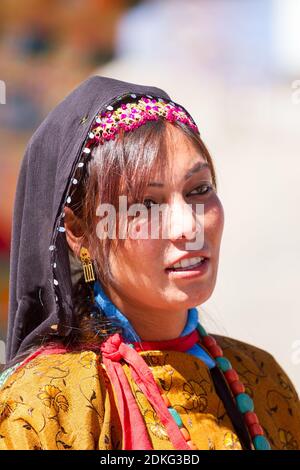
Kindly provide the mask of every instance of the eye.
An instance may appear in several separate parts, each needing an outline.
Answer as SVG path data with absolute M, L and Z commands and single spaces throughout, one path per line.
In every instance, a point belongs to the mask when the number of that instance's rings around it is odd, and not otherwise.
M 205 183 L 197 187 L 187 195 L 203 195 L 207 194 L 213 190 L 213 186 L 210 184 Z M 203 191 L 202 188 L 207 189 Z
M 145 208 L 150 209 L 152 204 L 150 203 L 157 204 L 155 201 L 149 198 L 145 199 L 144 198 L 143 204 L 147 207 Z

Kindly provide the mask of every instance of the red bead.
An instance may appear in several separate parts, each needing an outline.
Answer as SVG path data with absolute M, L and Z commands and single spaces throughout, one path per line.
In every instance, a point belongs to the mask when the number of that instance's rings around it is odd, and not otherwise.
M 223 356 L 223 352 L 221 348 L 216 344 L 217 345 L 214 345 L 210 347 L 209 346 L 209 351 L 214 358 L 218 357 Z
M 247 425 L 249 426 L 253 424 L 258 424 L 259 422 L 257 415 L 253 412 L 252 412 L 249 411 L 244 414 L 244 418 Z
M 230 387 L 234 395 L 238 395 L 239 393 L 243 393 L 245 392 L 245 388 L 243 384 L 243 383 L 238 380 L 231 383 L 230 382 Z
M 262 428 L 259 424 L 255 423 L 249 426 L 249 431 L 252 438 L 255 436 L 260 435 L 264 435 L 264 432 Z
M 208 335 L 202 338 L 204 346 L 208 348 L 212 347 L 212 346 L 216 345 L 216 340 L 211 336 Z
M 239 380 L 239 378 L 237 372 L 233 369 L 227 370 L 224 374 L 228 383 L 231 384 L 231 383 Z

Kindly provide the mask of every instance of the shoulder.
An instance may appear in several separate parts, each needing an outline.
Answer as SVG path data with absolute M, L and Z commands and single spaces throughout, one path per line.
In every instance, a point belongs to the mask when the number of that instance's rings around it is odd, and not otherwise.
M 277 364 L 276 360 L 271 353 L 255 345 L 247 343 L 243 341 L 233 338 L 225 336 L 215 334 L 211 334 L 216 340 L 221 347 L 224 352 L 224 355 L 228 354 L 229 355 L 234 356 L 237 361 L 239 361 L 239 358 L 250 359 L 254 361 L 261 360 L 267 363 L 271 362 L 273 366 L 275 361 L 276 365 Z
M 249 369 L 249 373 L 262 377 L 265 376 L 276 385 L 285 387 L 284 383 L 286 383 L 293 392 L 295 396 L 299 399 L 294 385 L 276 358 L 269 352 L 257 346 L 232 338 L 215 334 L 210 335 L 213 336 L 221 347 L 226 357 L 233 362 L 234 367 L 237 367 L 240 371 Z
M 255 410 L 259 417 L 261 423 L 271 443 L 273 449 L 300 449 L 300 405 L 299 396 L 292 381 L 275 357 L 267 351 L 261 348 L 236 339 L 224 336 L 212 334 L 222 349 L 225 357 L 229 359 L 233 367 L 237 372 L 245 387 L 246 391 L 252 398 L 254 402 Z
M 46 351 L 31 358 L 27 359 L 4 371 L 1 376 L 1 392 L 4 393 L 8 390 L 15 389 L 21 384 L 22 388 L 26 384 L 30 385 L 30 388 L 42 386 L 47 380 L 53 383 L 64 385 L 68 381 L 73 380 L 74 376 L 79 377 L 85 377 L 89 371 L 96 369 L 102 377 L 102 366 L 98 355 L 94 351 L 89 351 L 58 353 L 50 351 Z
M 56 449 L 60 448 L 89 449 L 96 447 L 100 439 L 105 438 L 109 442 L 109 429 L 100 437 L 105 415 L 111 414 L 111 398 L 108 393 L 108 384 L 105 372 L 101 364 L 99 355 L 92 351 L 85 351 L 60 354 L 42 354 L 31 361 L 20 366 L 7 377 L 0 390 L 0 449 L 1 447 L 1 436 L 7 437 L 12 433 L 16 435 L 16 448 L 31 448 Z
M 84 395 L 84 389 L 97 388 L 102 395 L 105 395 L 106 389 L 106 375 L 99 355 L 92 351 L 87 351 L 61 353 L 43 352 L 35 357 L 31 360 L 26 360 L 19 364 L 4 372 L 1 378 L 2 384 L 0 390 L 0 398 L 2 401 L 7 398 L 24 401 L 26 397 L 36 401 L 36 404 L 49 404 L 49 407 L 55 406 L 68 408 L 67 402 L 71 401 L 73 394 L 77 395 L 77 402 L 79 397 Z M 69 399 L 63 400 L 61 397 L 60 404 L 56 401 L 56 396 L 67 393 Z M 49 401 L 47 401 L 47 395 L 49 395 Z

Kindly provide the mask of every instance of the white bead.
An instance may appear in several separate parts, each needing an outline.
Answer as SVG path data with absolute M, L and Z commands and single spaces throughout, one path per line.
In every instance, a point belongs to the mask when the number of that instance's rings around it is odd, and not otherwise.
M 71 202 L 71 197 L 70 196 L 68 197 L 66 202 L 69 203 Z
M 84 165 L 83 161 L 82 163 L 81 161 L 78 165 L 79 168 L 82 168 Z
M 61 232 L 65 232 L 65 228 L 60 226 L 59 228 L 58 226 L 58 231 Z
M 85 154 L 89 154 L 91 151 L 91 149 L 86 147 L 86 149 L 85 147 L 83 151 Z
M 101 120 L 98 116 L 95 121 L 96 121 L 96 123 L 100 124 L 101 122 Z
M 111 111 L 112 109 L 113 111 L 113 108 L 110 104 L 109 107 L 108 105 L 106 109 Z
M 89 138 L 92 139 L 94 138 L 94 135 L 91 131 L 89 134 Z
M 152 99 L 153 97 L 151 95 L 147 95 L 145 96 Z
M 55 262 L 53 265 L 53 268 L 56 268 L 57 264 Z
M 131 94 L 132 99 L 133 98 L 134 98 L 138 97 L 134 94 Z
M 53 282 L 55 283 L 53 284 L 57 286 L 58 284 L 58 282 L 55 278 Z
M 73 184 L 75 185 L 79 182 L 78 181 L 75 177 L 73 180 Z
M 55 249 L 55 245 L 51 245 L 50 247 L 49 245 L 49 250 L 52 251 Z

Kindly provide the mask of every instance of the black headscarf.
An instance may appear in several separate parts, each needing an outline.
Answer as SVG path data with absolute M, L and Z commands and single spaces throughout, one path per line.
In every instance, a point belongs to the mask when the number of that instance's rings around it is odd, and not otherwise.
M 119 97 L 133 94 L 150 96 L 170 100 L 169 95 L 159 88 L 135 84 L 100 76 L 93 76 L 84 82 L 64 99 L 45 119 L 29 141 L 21 166 L 17 186 L 14 207 L 11 244 L 9 310 L 6 359 L 10 361 L 19 353 L 27 349 L 38 338 L 42 338 L 50 333 L 62 336 L 69 335 L 73 322 L 72 287 L 68 249 L 65 233 L 59 231 L 63 209 L 70 184 L 90 128 L 96 115 L 104 110 Z M 53 332 L 53 325 L 57 325 L 57 330 Z

